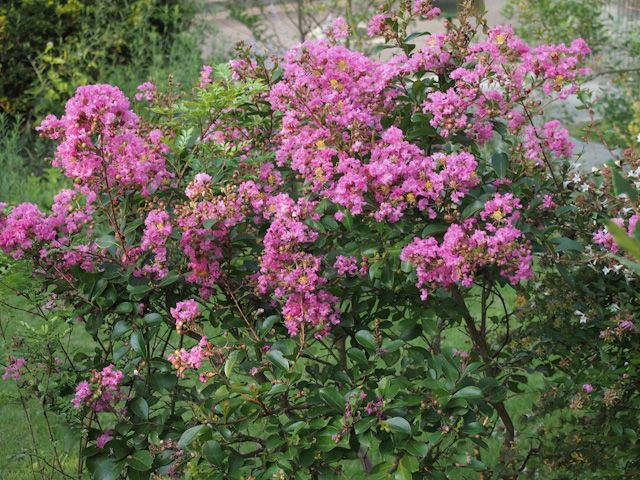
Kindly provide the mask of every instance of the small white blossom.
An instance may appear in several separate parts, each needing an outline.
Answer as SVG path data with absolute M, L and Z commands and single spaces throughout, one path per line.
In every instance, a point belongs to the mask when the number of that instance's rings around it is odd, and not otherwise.
M 584 313 L 579 310 L 577 310 L 573 313 L 579 317 L 579 322 L 582 324 L 586 324 L 589 320 L 589 319 Z

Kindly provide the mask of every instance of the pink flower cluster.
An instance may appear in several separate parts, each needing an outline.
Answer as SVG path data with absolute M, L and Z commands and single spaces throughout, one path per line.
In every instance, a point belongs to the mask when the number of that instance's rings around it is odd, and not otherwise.
M 197 345 L 188 350 L 182 348 L 169 355 L 168 359 L 176 370 L 177 375 L 180 379 L 185 377 L 185 371 L 189 369 L 197 370 L 201 367 L 202 363 L 211 353 L 210 345 L 206 337 L 203 336 Z
M 473 218 L 468 219 L 462 224 L 451 224 L 440 243 L 433 237 L 422 239 L 416 238 L 402 250 L 400 258 L 409 262 L 416 267 L 418 280 L 417 285 L 421 290 L 421 297 L 426 301 L 430 289 L 441 287 L 448 288 L 455 284 L 470 288 L 478 270 L 490 266 L 496 267 L 501 275 L 513 284 L 532 278 L 531 262 L 532 258 L 531 251 L 523 241 L 521 231 L 512 224 L 519 218 L 520 201 L 511 194 L 496 194 L 493 199 L 487 202 L 480 216 L 486 222 L 482 226 Z
M 71 246 L 72 237 L 82 230 L 92 219 L 93 208 L 89 205 L 81 205 L 78 200 L 81 196 L 75 191 L 66 189 L 57 194 L 52 205 L 52 214 L 46 215 L 35 204 L 23 203 L 16 206 L 6 216 L 2 211 L 7 204 L 0 204 L 0 249 L 18 259 L 28 253 L 33 254 L 42 264 L 55 265 L 58 269 L 67 270 L 76 265 L 87 271 L 93 271 L 94 267 L 92 254 L 96 252 L 97 248 L 94 244 L 82 244 Z
M 2 379 L 8 379 L 10 378 L 16 380 L 20 378 L 22 374 L 21 370 L 26 364 L 26 360 L 21 357 L 13 360 L 5 367 L 5 370 L 2 376 Z
M 283 65 L 284 69 L 283 80 L 273 87 L 269 97 L 273 108 L 284 112 L 281 135 L 282 143 L 277 155 L 279 166 L 290 160 L 293 169 L 304 175 L 331 176 L 332 170 L 328 162 L 337 150 L 358 151 L 368 144 L 371 128 L 377 128 L 385 107 L 396 94 L 385 89 L 393 73 L 382 64 L 341 46 L 320 41 L 304 43 L 287 54 Z
M 343 276 L 348 275 L 352 276 L 357 275 L 363 276 L 367 274 L 368 270 L 368 265 L 367 258 L 364 256 L 360 265 L 358 265 L 358 261 L 356 257 L 350 256 L 349 257 L 340 255 L 336 257 L 336 260 L 333 266 L 337 270 L 338 275 Z
M 414 0 L 412 7 L 412 14 L 420 16 L 427 20 L 431 20 L 439 16 L 441 12 L 440 8 L 433 6 L 432 0 Z
M 172 226 L 169 215 L 164 209 L 154 209 L 149 212 L 145 220 L 145 228 L 142 237 L 140 248 L 140 252 L 152 252 L 153 256 L 153 260 L 151 264 L 145 264 L 142 269 L 136 272 L 139 275 L 146 274 L 156 279 L 162 279 L 168 274 L 167 261 L 167 252 L 166 243 L 172 232 Z M 130 257 L 135 252 L 129 252 Z
M 570 139 L 569 131 L 562 127 L 559 121 L 555 120 L 544 124 L 542 131 L 539 131 L 532 125 L 527 126 L 525 130 L 525 141 L 524 139 L 525 158 L 538 165 L 544 165 L 544 150 L 551 152 L 555 157 L 562 158 L 569 158 L 573 154 L 574 144 Z
M 106 429 L 101 435 L 97 437 L 96 441 L 96 445 L 98 449 L 103 449 L 106 444 L 113 439 L 113 430 L 111 429 Z
M 151 82 L 145 82 L 137 87 L 137 92 L 135 95 L 135 100 L 140 102 L 143 98 L 148 102 L 153 102 L 156 91 L 156 86 Z
M 388 29 L 387 22 L 390 18 L 388 14 L 380 13 L 375 15 L 369 20 L 368 25 L 367 33 L 369 37 L 380 36 L 384 35 Z
M 213 71 L 212 67 L 208 65 L 203 65 L 201 69 L 200 74 L 199 87 L 205 89 L 208 85 L 212 83 L 211 75 Z
M 260 260 L 260 269 L 257 278 L 257 291 L 262 294 L 272 291 L 276 298 L 284 302 L 282 312 L 289 335 L 296 336 L 305 325 L 322 328 L 316 335 L 322 335 L 327 332 L 330 326 L 339 322 L 338 298 L 321 288 L 326 281 L 321 272 L 321 258 L 305 251 L 316 239 L 318 234 L 303 222 L 307 218 L 318 220 L 319 216 L 314 210 L 315 205 L 302 198 L 296 202 L 285 194 L 279 194 L 269 199 L 267 211 L 272 215 L 271 223 L 264 237 L 264 252 Z
M 580 66 L 590 51 L 583 40 L 575 40 L 569 48 L 564 45 L 546 45 L 531 49 L 522 40 L 515 36 L 511 27 L 498 26 L 491 29 L 485 41 L 471 45 L 466 60 L 469 66 L 457 68 L 450 74 L 456 84 L 445 91 L 434 91 L 428 94 L 423 106 L 424 111 L 432 115 L 431 124 L 445 138 L 457 132 L 464 132 L 479 143 L 483 143 L 492 138 L 494 129 L 492 121 L 502 118 L 510 118 L 510 128 L 517 131 L 525 118 L 519 110 L 522 99 L 531 95 L 534 90 L 542 88 L 545 95 L 556 94 L 558 99 L 565 99 L 578 90 L 576 79 L 589 71 Z M 441 67 L 442 50 L 447 36 L 428 39 L 424 46 L 406 66 L 421 67 L 427 70 Z M 560 156 L 570 155 L 570 144 L 564 130 L 559 128 L 559 123 L 551 121 L 545 134 L 549 148 Z
M 465 152 L 447 155 L 440 153 L 428 156 L 417 146 L 407 141 L 399 128 L 393 126 L 387 129 L 382 128 L 380 120 L 386 107 L 396 94 L 386 86 L 401 69 L 397 59 L 387 64 L 376 63 L 359 54 L 341 47 L 320 43 L 305 44 L 287 57 L 284 79 L 274 87 L 270 96 L 273 107 L 284 112 L 283 125 L 280 135 L 281 141 L 277 154 L 278 165 L 289 163 L 291 168 L 302 175 L 313 191 L 345 207 L 353 214 L 362 214 L 367 208 L 377 221 L 398 221 L 407 209 L 416 205 L 421 211 L 442 200 L 447 188 L 455 203 L 479 182 L 475 172 L 477 163 L 471 154 Z
M 53 164 L 61 168 L 66 176 L 76 181 L 76 187 L 85 193 L 110 190 L 140 189 L 146 197 L 171 176 L 166 172 L 164 154 L 169 148 L 159 141 L 159 132 L 151 132 L 146 138 L 139 130 L 139 118 L 130 110 L 129 99 L 116 87 L 98 84 L 81 87 L 65 106 L 65 114 L 58 119 L 52 115 L 47 116 L 37 129 L 43 136 L 59 141 Z
M 179 334 L 183 334 L 192 327 L 190 326 L 200 314 L 200 311 L 197 302 L 192 299 L 178 302 L 175 307 L 170 308 L 170 312 L 176 323 L 176 329 Z
M 125 399 L 125 394 L 120 385 L 124 376 L 122 372 L 116 369 L 111 364 L 99 371 L 94 370 L 90 381 L 83 381 L 77 385 L 75 396 L 72 403 L 75 408 L 80 408 L 83 404 L 97 412 L 108 411 L 114 410 L 117 403 Z
M 613 253 L 619 253 L 619 248 L 614 237 L 605 227 L 596 231 L 593 235 L 593 242 L 602 246 L 607 250 Z M 618 217 L 610 220 L 619 227 L 627 230 L 627 235 L 633 237 L 640 217 L 635 214 L 628 219 L 626 228 L 625 225 L 625 219 Z
M 330 27 L 326 33 L 327 37 L 332 40 L 339 40 L 347 38 L 349 34 L 349 28 L 347 22 L 341 17 L 336 17 L 331 23 Z
M 220 195 L 215 196 L 209 184 L 211 179 L 210 175 L 199 173 L 186 188 L 186 194 L 192 201 L 176 209 L 177 217 L 176 221 L 182 232 L 180 244 L 189 261 L 190 272 L 186 276 L 186 280 L 200 286 L 200 295 L 205 299 L 209 297 L 221 274 L 220 265 L 223 258 L 223 247 L 227 242 L 230 229 L 245 219 L 247 210 L 249 205 L 258 215 L 264 206 L 264 194 L 254 181 L 241 182 L 238 186 L 227 186 Z

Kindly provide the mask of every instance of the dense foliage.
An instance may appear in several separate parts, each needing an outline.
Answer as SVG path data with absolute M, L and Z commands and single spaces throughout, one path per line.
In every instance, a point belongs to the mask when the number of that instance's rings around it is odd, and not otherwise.
M 75 0 L 58 1 L 46 0 L 8 0 L 0 4 L 0 108 L 10 114 L 41 115 L 53 109 L 58 112 L 77 86 L 112 76 L 114 71 L 134 63 L 139 70 L 151 64 L 156 53 L 167 56 L 183 32 L 188 29 L 194 14 L 193 2 L 171 0 L 149 0 L 96 2 Z M 197 46 L 191 45 L 193 51 Z
M 418 0 L 383 9 L 368 22 L 369 35 L 383 37 L 394 53 L 387 61 L 377 61 L 342 45 L 349 25 L 338 17 L 323 40 L 304 42 L 278 61 L 244 52 L 228 66 L 202 68 L 199 84 L 186 93 L 161 93 L 153 83 L 141 84 L 133 104 L 117 87 L 102 84 L 79 87 L 60 116 L 47 116 L 37 129 L 58 144 L 53 162 L 74 184 L 57 194 L 50 212 L 28 203 L 0 208 L 0 247 L 8 255 L 2 283 L 33 304 L 29 311 L 46 321 L 47 332 L 15 341 L 4 375 L 67 419 L 70 438 L 79 437 L 80 455 L 72 479 L 90 471 L 94 478 L 432 478 L 614 478 L 637 474 L 637 344 L 635 282 L 631 261 L 619 255 L 615 227 L 604 228 L 606 217 L 636 236 L 635 152 L 627 154 L 631 169 L 608 168 L 593 178 L 569 170 L 574 146 L 561 122 L 542 120 L 548 104 L 582 94 L 579 84 L 590 49 L 583 40 L 531 48 L 508 27 L 490 28 L 466 11 L 441 34 L 406 34 L 406 28 L 417 18 L 436 18 L 440 12 L 429 1 Z M 64 346 L 65 329 L 84 328 L 93 343 L 71 352 Z M 59 473 L 66 469 L 57 452 L 46 468 Z M 29 288 L 26 271 L 43 287 Z

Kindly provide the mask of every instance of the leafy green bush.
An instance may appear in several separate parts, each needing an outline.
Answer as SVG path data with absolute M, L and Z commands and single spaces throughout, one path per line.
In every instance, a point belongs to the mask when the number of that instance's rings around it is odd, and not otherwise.
M 195 11 L 194 2 L 171 0 L 124 0 L 89 2 L 70 0 L 60 2 L 49 0 L 8 1 L 0 4 L 0 107 L 13 115 L 20 113 L 37 117 L 48 111 L 60 113 L 64 99 L 72 95 L 78 85 L 107 80 L 115 71 L 138 68 L 142 65 L 157 64 L 159 55 L 165 58 L 176 53 L 175 41 L 184 43 L 184 36 L 191 26 Z M 184 65 L 190 66 L 188 58 L 199 58 L 197 44 L 193 38 L 188 48 L 181 47 L 181 53 L 187 53 Z M 140 81 L 144 81 L 148 68 L 136 72 Z
M 103 84 L 82 87 L 68 102 L 63 117 L 47 116 L 38 129 L 58 144 L 54 162 L 74 184 L 57 195 L 50 212 L 29 204 L 1 207 L 0 246 L 11 258 L 4 271 L 19 296 L 38 278 L 30 309 L 53 332 L 34 341 L 22 331 L 7 353 L 5 376 L 66 420 L 79 455 L 74 475 L 89 471 L 97 480 L 166 478 L 259 479 L 493 479 L 637 476 L 638 371 L 636 278 L 628 270 L 612 235 L 599 224 L 609 217 L 636 236 L 639 163 L 635 154 L 625 169 L 587 178 L 570 169 L 574 145 L 559 121 L 543 121 L 547 105 L 579 93 L 588 46 L 582 41 L 531 48 L 506 27 L 487 29 L 466 10 L 440 35 L 408 35 L 405 26 L 418 18 L 438 15 L 429 0 L 389 5 L 368 23 L 369 34 L 384 37 L 396 55 L 380 62 L 342 45 L 348 22 L 337 18 L 327 40 L 306 42 L 279 60 L 245 52 L 229 66 L 203 68 L 198 85 L 181 93 L 148 85 L 133 106 L 118 88 Z M 88 337 L 82 347 L 70 351 L 58 332 L 83 328 Z M 40 473 L 66 474 L 67 467 L 55 453 Z M 605 445 L 607 465 L 598 467 L 594 453 Z M 624 315 L 608 316 L 613 301 Z

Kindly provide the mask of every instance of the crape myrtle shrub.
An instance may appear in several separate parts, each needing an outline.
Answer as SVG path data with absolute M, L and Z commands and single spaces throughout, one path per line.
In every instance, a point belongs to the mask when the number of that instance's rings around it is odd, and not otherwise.
M 571 473 L 584 458 L 571 455 L 575 440 L 543 425 L 544 415 L 574 406 L 567 435 L 583 436 L 596 452 L 611 441 L 635 445 L 624 393 L 638 377 L 624 363 L 635 331 L 631 275 L 606 256 L 617 244 L 598 215 L 610 216 L 609 208 L 592 209 L 581 176 L 568 173 L 573 146 L 560 122 L 539 120 L 549 103 L 580 93 L 578 84 L 589 49 L 583 40 L 531 48 L 506 27 L 492 27 L 464 13 L 441 34 L 406 35 L 406 27 L 417 17 L 435 18 L 439 12 L 427 0 L 385 6 L 369 21 L 369 35 L 383 37 L 395 54 L 383 63 L 340 45 L 349 31 L 343 19 L 335 20 L 325 40 L 304 42 L 281 59 L 263 58 L 244 51 L 227 67 L 203 67 L 199 84 L 183 94 L 162 93 L 151 83 L 142 84 L 133 104 L 113 85 L 79 87 L 60 117 L 47 116 L 38 131 L 58 144 L 53 162 L 74 184 L 57 195 L 49 213 L 31 204 L 1 207 L 0 246 L 7 255 L 5 279 L 30 269 L 43 287 L 33 311 L 48 321 L 85 329 L 96 344 L 74 353 L 55 341 L 31 352 L 17 340 L 4 374 L 60 412 L 79 435 L 80 463 L 71 475 L 111 478 L 510 478 Z M 581 309 L 599 321 L 575 334 L 581 318 L 566 308 L 585 299 L 581 276 L 597 279 L 598 295 L 618 304 L 621 324 L 596 297 Z M 548 396 L 533 408 L 514 414 L 512 401 L 536 369 L 543 375 Z M 623 453 L 606 468 L 626 474 L 631 467 Z M 561 328 L 570 331 L 560 353 L 553 344 Z M 631 231 L 630 209 L 618 221 Z M 609 390 L 620 392 L 615 403 L 604 401 Z M 603 261 L 616 283 L 601 275 Z M 64 470 L 54 459 L 49 468 Z

